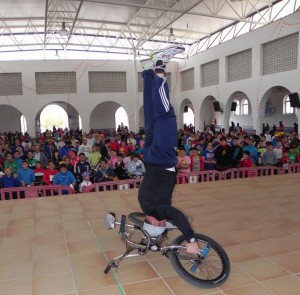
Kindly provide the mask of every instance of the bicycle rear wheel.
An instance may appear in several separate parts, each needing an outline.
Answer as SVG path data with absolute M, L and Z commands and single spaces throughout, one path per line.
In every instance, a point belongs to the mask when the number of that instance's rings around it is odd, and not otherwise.
M 230 273 L 230 261 L 224 249 L 214 240 L 202 234 L 195 234 L 199 249 L 203 249 L 207 246 L 209 247 L 209 251 L 205 257 L 201 257 L 197 255 L 190 254 L 183 250 L 169 251 L 168 256 L 175 271 L 185 280 L 196 287 L 209 288 L 213 288 L 222 284 L 228 277 Z M 173 245 L 179 245 L 184 246 L 187 242 L 182 234 L 174 240 Z

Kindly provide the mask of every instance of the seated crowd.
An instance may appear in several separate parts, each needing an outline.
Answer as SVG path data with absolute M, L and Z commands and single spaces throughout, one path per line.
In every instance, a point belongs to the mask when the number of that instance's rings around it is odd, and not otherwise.
M 117 131 L 113 130 L 97 132 L 92 130 L 88 133 L 82 133 L 79 129 L 73 130 L 54 129 L 51 131 L 47 131 L 37 138 L 30 138 L 29 134 L 11 133 L 0 133 L 0 187 L 6 188 L 19 186 L 23 187 L 35 185 L 65 185 L 74 187 L 77 192 L 81 192 L 83 187 L 91 185 L 92 183 L 143 177 L 145 170 L 143 159 L 143 147 L 145 143 L 145 136 L 142 132 L 135 134 L 120 126 Z M 258 136 L 255 131 L 248 133 L 233 124 L 229 130 L 229 134 L 225 134 L 224 128 L 216 133 L 214 126 L 206 128 L 204 132 L 194 132 L 192 127 L 185 130 L 178 130 L 178 173 L 183 174 L 205 170 L 214 170 L 223 171 L 231 168 L 242 167 L 251 167 L 260 165 L 267 166 L 273 165 L 278 167 L 287 165 L 291 163 L 300 163 L 300 142 L 297 130 L 287 134 L 282 131 L 279 126 L 278 130 L 266 130 Z

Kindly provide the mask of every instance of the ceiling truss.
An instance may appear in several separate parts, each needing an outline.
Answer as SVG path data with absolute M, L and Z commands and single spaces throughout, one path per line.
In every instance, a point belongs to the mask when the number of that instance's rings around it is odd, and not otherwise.
M 124 1 L 110 0 L 44 0 L 44 12 L 39 16 L 28 17 L 16 16 L 4 16 L 0 14 L 0 52 L 11 51 L 42 50 L 74 50 L 108 52 L 131 54 L 138 51 L 140 55 L 147 55 L 151 50 L 166 46 L 171 27 L 176 35 L 176 42 L 183 44 L 187 47 L 187 56 L 191 56 L 216 45 L 262 26 L 276 20 L 287 7 L 292 7 L 291 13 L 299 10 L 300 0 L 286 0 L 278 1 L 266 0 L 262 1 L 246 0 L 237 3 L 228 0 L 124 0 Z M 104 19 L 85 16 L 86 9 L 93 6 L 98 7 L 104 7 L 112 10 L 120 8 L 129 11 L 127 18 L 111 18 Z M 204 26 L 198 27 L 197 20 L 214 20 L 217 24 L 219 21 L 222 26 L 214 30 Z M 61 37 L 60 32 L 64 21 L 69 34 Z

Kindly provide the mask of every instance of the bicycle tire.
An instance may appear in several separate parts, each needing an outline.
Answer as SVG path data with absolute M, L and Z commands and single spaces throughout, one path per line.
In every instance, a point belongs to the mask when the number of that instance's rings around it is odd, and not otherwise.
M 199 249 L 203 249 L 208 244 L 212 247 L 206 257 L 202 259 L 197 255 L 190 254 L 182 250 L 171 251 L 167 254 L 174 269 L 178 274 L 178 275 L 191 284 L 197 287 L 208 288 L 212 288 L 217 287 L 223 283 L 228 277 L 230 273 L 230 261 L 224 249 L 214 240 L 204 235 L 195 233 L 195 237 L 198 243 Z M 173 245 L 185 245 L 186 241 L 183 235 L 181 235 L 174 240 Z M 195 269 L 193 270 L 194 265 Z
M 144 223 L 145 217 L 146 216 L 145 213 L 141 212 L 133 212 L 128 215 L 129 220 L 133 222 L 134 224 L 139 226 L 142 227 Z

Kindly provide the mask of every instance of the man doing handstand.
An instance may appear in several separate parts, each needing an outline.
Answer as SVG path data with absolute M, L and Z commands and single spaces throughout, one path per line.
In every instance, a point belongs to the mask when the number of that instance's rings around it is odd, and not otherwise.
M 143 94 L 146 141 L 143 150 L 143 155 L 146 168 L 146 173 L 139 189 L 138 198 L 141 207 L 146 216 L 144 229 L 149 228 L 149 224 L 156 227 L 161 227 L 163 231 L 166 226 L 166 220 L 172 221 L 183 234 L 187 242 L 186 246 L 189 253 L 197 253 L 198 247 L 194 233 L 185 215 L 179 210 L 171 205 L 172 201 L 172 195 L 176 182 L 176 172 L 175 168 L 178 163 L 176 153 L 178 137 L 177 132 L 176 116 L 173 108 L 170 102 L 169 90 L 166 78 L 165 65 L 175 55 L 184 51 L 184 47 L 172 45 L 151 55 L 151 59 L 147 61 L 141 61 L 144 66 L 143 76 L 144 82 L 144 90 Z

